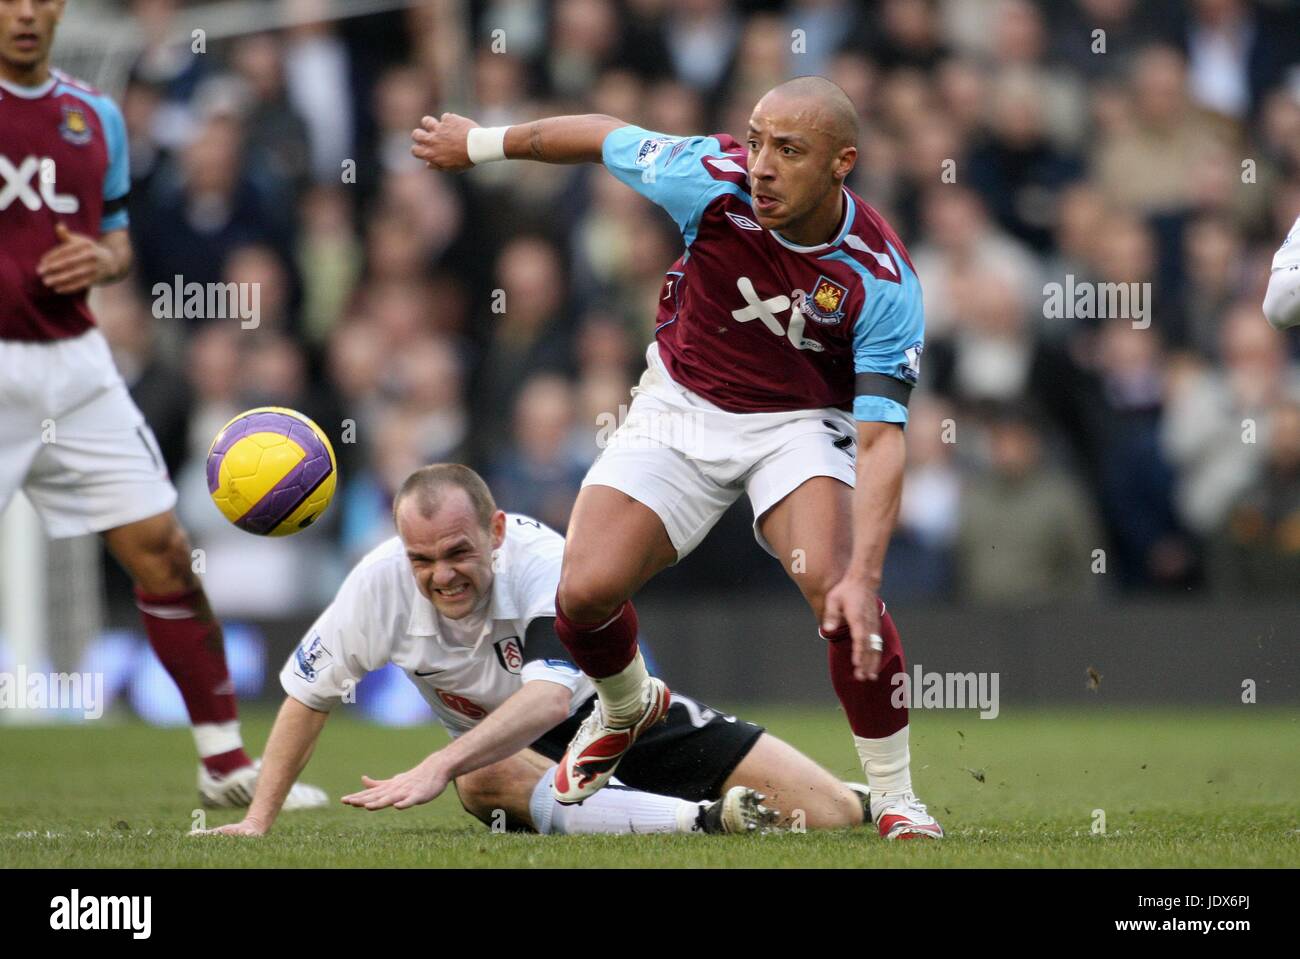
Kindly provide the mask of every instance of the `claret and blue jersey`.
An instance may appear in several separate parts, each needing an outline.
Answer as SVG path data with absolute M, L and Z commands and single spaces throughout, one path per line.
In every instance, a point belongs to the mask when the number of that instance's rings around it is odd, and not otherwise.
M 668 211 L 681 231 L 687 249 L 667 273 L 659 302 L 656 333 L 661 357 L 676 382 L 731 412 L 765 412 L 832 407 L 852 410 L 857 420 L 906 423 L 908 397 L 917 377 L 925 332 L 920 285 L 902 242 L 878 212 L 846 188 L 842 226 L 828 243 L 801 247 L 762 227 L 753 219 L 744 146 L 728 135 L 672 137 L 627 125 L 607 135 L 603 145 L 603 163 L 616 177 Z
M 41 257 L 58 243 L 55 226 L 62 222 L 70 231 L 95 237 L 127 226 L 126 202 L 130 184 L 126 128 L 120 111 L 108 96 L 60 72 L 55 70 L 47 82 L 33 89 L 0 83 L 0 340 L 48 341 L 78 335 L 94 325 L 84 294 L 60 295 L 45 286 L 35 272 Z

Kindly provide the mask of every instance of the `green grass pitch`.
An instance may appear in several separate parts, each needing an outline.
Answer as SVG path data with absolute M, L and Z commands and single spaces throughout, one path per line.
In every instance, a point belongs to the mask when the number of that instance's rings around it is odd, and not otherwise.
M 368 813 L 343 807 L 284 815 L 269 838 L 241 840 L 187 836 L 197 806 L 191 740 L 185 729 L 159 730 L 129 720 L 78 727 L 0 728 L 0 865 L 8 867 L 552 867 L 585 866 L 622 867 L 1271 867 L 1300 865 L 1300 820 L 1295 794 L 1300 783 L 1300 725 L 1296 712 L 1245 706 L 1223 712 L 1115 711 L 1100 705 L 1093 711 L 1066 713 L 1005 711 L 993 721 L 968 713 L 914 713 L 912 729 L 913 773 L 918 792 L 948 830 L 945 841 L 887 844 L 869 830 L 759 836 L 550 837 L 493 833 L 462 812 L 453 794 L 411 811 Z M 339 716 L 330 719 L 305 778 L 328 789 L 333 799 L 358 787 L 361 773 L 385 775 L 407 768 L 446 739 L 438 728 L 386 729 Z M 833 709 L 770 708 L 741 711 L 847 778 L 861 778 L 847 729 Z M 264 741 L 271 714 L 253 713 L 244 716 L 244 737 L 251 747 Z M 209 826 L 238 819 L 234 811 L 208 812 Z M 1094 833 L 1095 810 L 1104 810 L 1105 834 Z

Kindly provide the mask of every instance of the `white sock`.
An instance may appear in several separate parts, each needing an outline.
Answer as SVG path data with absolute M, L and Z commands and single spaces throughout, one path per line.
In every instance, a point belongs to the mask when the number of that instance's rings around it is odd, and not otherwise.
M 606 721 L 612 726 L 630 726 L 640 717 L 644 709 L 643 688 L 649 677 L 639 648 L 634 658 L 622 671 L 608 677 L 592 680 L 598 694 Z
M 905 726 L 896 732 L 882 739 L 872 739 L 854 736 L 855 743 L 873 799 L 887 794 L 911 790 L 910 769 L 909 727 Z
M 192 732 L 198 753 L 201 759 L 222 754 L 243 747 L 238 719 L 222 723 L 203 723 L 192 726 Z
M 552 787 L 555 771 L 553 766 L 542 777 L 534 789 L 530 801 L 530 811 L 534 826 L 539 833 L 564 835 L 601 833 L 614 834 L 685 833 L 697 832 L 696 823 L 700 809 L 703 804 L 630 789 L 614 778 L 604 788 L 580 803 L 571 805 L 560 804 L 553 799 Z

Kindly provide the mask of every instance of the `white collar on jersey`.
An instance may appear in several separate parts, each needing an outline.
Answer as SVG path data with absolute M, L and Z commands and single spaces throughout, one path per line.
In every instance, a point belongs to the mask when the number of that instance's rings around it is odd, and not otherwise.
M 818 252 L 832 248 L 843 242 L 851 229 L 855 213 L 855 205 L 846 188 L 842 187 L 842 195 L 844 199 L 845 211 L 842 223 L 833 240 L 829 242 L 807 246 L 799 245 L 785 239 L 775 230 L 768 231 L 774 239 L 784 247 L 794 252 L 803 253 L 811 253 Z
M 37 99 L 46 95 L 58 84 L 59 78 L 52 74 L 47 81 L 35 87 L 23 86 L 0 80 L 0 88 L 17 97 L 24 99 Z

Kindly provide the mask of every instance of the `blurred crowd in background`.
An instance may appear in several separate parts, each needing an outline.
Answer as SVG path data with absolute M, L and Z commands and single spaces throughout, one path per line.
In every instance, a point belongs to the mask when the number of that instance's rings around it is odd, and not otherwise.
M 924 287 L 927 332 L 920 386 L 912 397 L 906 494 L 884 584 L 887 599 L 1035 605 L 1083 595 L 1292 593 L 1300 568 L 1300 379 L 1295 341 L 1269 328 L 1260 310 L 1272 255 L 1300 210 L 1300 25 L 1294 5 L 1236 0 L 794 0 L 751 4 L 717 0 L 534 0 L 441 4 L 244 36 L 195 52 L 171 42 L 184 9 L 170 0 L 127 3 L 151 42 L 119 94 L 131 142 L 134 281 L 96 292 L 96 312 L 181 489 L 181 518 L 207 554 L 205 584 L 221 614 L 257 616 L 310 612 L 328 598 L 350 564 L 391 533 L 391 493 L 418 464 L 457 459 L 480 469 L 505 509 L 528 513 L 563 531 L 581 480 L 643 366 L 662 278 L 683 245 L 669 217 L 598 168 L 498 162 L 457 176 L 431 172 L 409 155 L 409 135 L 424 114 L 455 110 L 491 126 L 562 113 L 602 112 L 672 135 L 725 132 L 740 138 L 757 97 L 791 75 L 822 74 L 841 84 L 861 111 L 863 138 L 850 186 L 885 215 L 906 242 Z M 297 407 L 334 437 L 342 481 L 322 528 L 287 540 L 264 541 L 231 528 L 207 499 L 202 463 L 214 434 L 232 414 L 262 403 Z M 661 580 L 664 590 L 765 589 L 785 575 L 754 543 L 743 498 L 699 551 Z M 182 281 L 258 283 L 261 325 L 246 331 L 237 319 L 155 319 L 152 289 Z M 1150 322 L 1053 316 L 1043 287 L 1071 282 L 1150 284 Z

